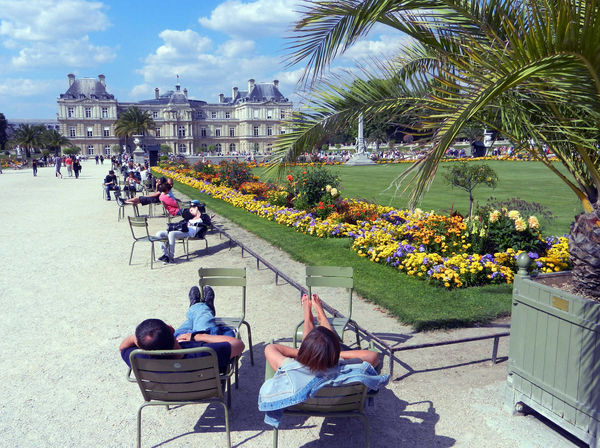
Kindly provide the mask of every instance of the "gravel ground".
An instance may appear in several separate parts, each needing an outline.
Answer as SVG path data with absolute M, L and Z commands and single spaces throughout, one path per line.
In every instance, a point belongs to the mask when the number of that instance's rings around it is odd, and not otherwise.
M 257 394 L 264 375 L 263 345 L 272 338 L 288 340 L 301 316 L 298 292 L 290 286 L 274 282 L 274 273 L 264 268 L 257 270 L 255 260 L 213 234 L 208 236 L 209 250 L 200 242 L 192 242 L 194 252 L 189 262 L 180 256 L 178 264 L 164 266 L 159 262 L 152 271 L 149 265 L 149 247 L 136 247 L 132 266 L 127 266 L 132 237 L 126 220 L 118 223 L 116 202 L 102 200 L 99 187 L 110 166 L 85 161 L 81 178 L 56 179 L 52 168 L 41 168 L 35 179 L 30 170 L 6 171 L 0 175 L 0 188 L 7 193 L 0 232 L 3 251 L 0 284 L 3 336 L 0 343 L 3 398 L 0 408 L 0 447 L 126 447 L 135 445 L 137 408 L 143 400 L 136 385 L 125 381 L 126 367 L 118 355 L 118 344 L 143 318 L 156 317 L 177 326 L 185 317 L 188 289 L 197 283 L 197 268 L 221 266 L 248 268 L 247 320 L 252 324 L 255 364 L 251 367 L 247 351 L 241 362 L 239 389 L 235 390 L 230 414 L 233 446 L 255 447 L 272 446 L 272 433 L 256 408 Z M 373 447 L 546 447 L 561 448 L 581 446 L 533 416 L 513 417 L 502 406 L 507 361 L 494 365 L 489 361 L 492 343 L 487 341 L 400 353 L 389 385 L 366 410 L 370 421 Z M 205 405 L 181 407 L 170 411 L 157 407 L 144 410 L 143 446 L 225 446 L 222 409 Z M 286 420 L 280 435 L 280 447 L 363 447 L 364 428 L 352 419 L 325 419 Z M 508 321 L 495 322 L 495 327 L 421 333 L 414 333 L 369 302 L 356 297 L 354 317 L 359 324 L 395 344 L 429 342 L 506 331 Z M 276 248 L 217 216 L 227 231 L 302 284 L 305 268 Z M 216 312 L 223 315 L 234 312 L 239 304 L 234 291 L 217 287 Z M 333 306 L 343 309 L 344 297 L 325 290 L 320 295 Z M 151 219 L 151 232 L 165 229 L 165 218 Z M 507 356 L 508 338 L 501 339 L 499 355 Z

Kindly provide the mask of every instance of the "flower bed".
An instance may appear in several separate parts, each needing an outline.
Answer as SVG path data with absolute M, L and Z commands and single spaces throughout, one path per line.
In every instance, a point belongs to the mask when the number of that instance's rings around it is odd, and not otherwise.
M 377 263 L 382 263 L 445 288 L 464 287 L 495 283 L 511 283 L 514 277 L 515 258 L 521 251 L 516 251 L 510 247 L 487 254 L 472 253 L 474 228 L 479 236 L 497 231 L 498 221 L 514 228 L 512 233 L 528 231 L 536 244 L 538 252 L 528 252 L 535 268 L 542 272 L 562 271 L 568 268 L 568 256 L 567 239 L 563 237 L 553 237 L 543 240 L 539 237 L 537 218 L 531 216 L 527 221 L 514 211 L 494 211 L 486 222 L 467 222 L 460 216 L 447 217 L 430 212 L 401 210 L 344 198 L 344 215 L 334 212 L 324 219 L 318 218 L 315 213 L 282 205 L 275 205 L 263 199 L 263 195 L 270 196 L 264 185 L 250 180 L 240 188 L 258 193 L 245 193 L 223 185 L 219 175 L 213 173 L 201 177 L 198 172 L 182 167 L 154 168 L 154 172 L 168 177 L 263 218 L 291 227 L 300 232 L 321 238 L 350 237 L 353 241 L 351 248 L 359 255 Z M 348 221 L 346 213 L 354 214 L 358 219 Z M 270 193 L 282 195 L 281 191 L 275 190 Z

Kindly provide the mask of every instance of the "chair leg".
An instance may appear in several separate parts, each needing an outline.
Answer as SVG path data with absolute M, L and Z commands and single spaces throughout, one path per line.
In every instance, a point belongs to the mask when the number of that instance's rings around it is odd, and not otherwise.
M 141 416 L 144 405 L 143 405 L 138 409 L 137 420 L 137 448 L 141 448 Z
M 277 428 L 273 428 L 273 447 L 276 448 L 278 447 L 278 430 Z
M 129 263 L 130 266 L 131 264 L 132 256 L 133 254 L 136 241 L 134 241 L 132 245 L 130 256 Z
M 249 348 L 250 354 L 251 364 L 253 367 L 254 363 L 253 350 L 252 341 L 251 330 L 250 325 L 245 321 L 240 322 L 245 325 L 247 329 L 248 337 Z
M 231 387 L 231 379 L 230 375 L 227 379 L 226 383 L 227 385 L 227 408 L 231 408 L 231 392 L 232 394 Z M 237 387 L 237 382 L 236 385 Z
M 155 257 L 155 253 L 154 242 L 152 242 L 151 245 L 151 269 L 153 269 L 153 262 Z
M 235 384 L 236 389 L 240 388 L 239 387 L 239 355 L 235 360 L 234 370 Z
M 229 429 L 229 416 L 227 407 L 224 403 L 220 402 L 224 409 L 225 421 L 225 425 L 227 440 L 227 444 L 228 448 L 231 448 L 230 427 Z

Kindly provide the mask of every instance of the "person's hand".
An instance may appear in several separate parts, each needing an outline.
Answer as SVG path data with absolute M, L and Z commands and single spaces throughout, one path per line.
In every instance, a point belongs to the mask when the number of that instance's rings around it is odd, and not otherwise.
M 191 341 L 191 338 L 192 334 L 190 333 L 185 333 L 180 335 L 176 338 L 178 342 L 186 342 Z

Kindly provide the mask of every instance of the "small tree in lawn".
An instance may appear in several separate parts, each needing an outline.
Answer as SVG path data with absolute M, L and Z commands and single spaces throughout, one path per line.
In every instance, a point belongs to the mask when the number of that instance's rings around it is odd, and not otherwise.
M 160 147 L 160 153 L 163 154 L 169 154 L 171 151 L 172 153 L 171 148 L 169 145 L 165 144 L 161 144 Z
M 486 164 L 476 165 L 466 162 L 462 162 L 455 165 L 444 173 L 445 180 L 454 188 L 455 187 L 465 190 L 469 195 L 469 218 L 471 217 L 473 205 L 473 190 L 480 185 L 485 185 L 491 188 L 496 188 L 498 178 L 495 171 Z

